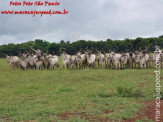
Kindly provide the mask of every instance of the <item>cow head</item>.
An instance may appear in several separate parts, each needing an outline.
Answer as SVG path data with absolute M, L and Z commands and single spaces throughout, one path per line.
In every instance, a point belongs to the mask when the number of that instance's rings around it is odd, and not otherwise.
M 11 56 L 6 55 L 7 61 L 7 63 L 10 63 Z

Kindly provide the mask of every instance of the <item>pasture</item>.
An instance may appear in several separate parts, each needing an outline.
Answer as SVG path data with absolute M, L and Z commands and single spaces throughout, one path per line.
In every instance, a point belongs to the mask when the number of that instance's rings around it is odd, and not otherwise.
M 30 69 L 26 71 L 19 69 L 13 69 L 7 64 L 6 59 L 0 59 L 0 121 L 49 121 L 60 122 L 61 121 L 72 122 L 99 121 L 124 121 L 125 119 L 134 118 L 136 115 L 141 113 L 139 110 L 145 106 L 141 103 L 144 101 L 154 100 L 155 86 L 155 76 L 153 68 L 143 69 L 142 70 L 138 69 L 113 70 L 109 69 L 91 69 L 87 68 L 82 70 L 72 69 L 62 69 L 60 61 L 60 67 L 54 70 L 38 70 Z M 144 117 L 136 121 L 146 120 L 147 121 L 153 121 L 149 119 Z

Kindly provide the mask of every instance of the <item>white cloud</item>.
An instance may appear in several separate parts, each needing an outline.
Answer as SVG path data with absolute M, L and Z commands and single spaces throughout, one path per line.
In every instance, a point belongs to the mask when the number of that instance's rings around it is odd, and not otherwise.
M 139 36 L 145 37 L 149 36 L 157 36 L 162 35 L 163 31 L 163 23 L 162 25 L 163 18 L 162 14 L 163 8 L 163 1 L 161 0 L 153 1 L 155 0 L 88 0 L 80 0 L 76 1 L 72 0 L 61 0 L 61 5 L 57 7 L 8 7 L 9 0 L 0 0 L 1 4 L 0 5 L 0 10 L 10 10 L 14 9 L 18 10 L 27 9 L 35 10 L 33 9 L 45 10 L 52 9 L 56 10 L 65 8 L 71 12 L 67 15 L 53 15 L 55 16 L 43 15 L 42 17 L 38 16 L 33 17 L 30 15 L 0 15 L 0 44 L 9 43 L 20 43 L 26 41 L 33 40 L 37 38 L 54 42 L 59 42 L 60 40 L 71 41 L 76 41 L 77 39 L 94 40 L 106 40 L 107 38 L 118 39 L 123 39 L 128 37 L 131 38 L 135 38 Z

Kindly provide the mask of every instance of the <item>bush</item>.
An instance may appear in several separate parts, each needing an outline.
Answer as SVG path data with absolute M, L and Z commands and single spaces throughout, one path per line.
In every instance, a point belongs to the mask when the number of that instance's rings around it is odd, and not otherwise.
M 118 93 L 121 97 L 132 97 L 136 98 L 144 96 L 142 94 L 142 91 L 139 89 L 130 88 L 124 87 L 119 86 L 117 89 Z
M 107 98 L 113 96 L 107 93 L 99 93 L 98 96 L 102 98 Z

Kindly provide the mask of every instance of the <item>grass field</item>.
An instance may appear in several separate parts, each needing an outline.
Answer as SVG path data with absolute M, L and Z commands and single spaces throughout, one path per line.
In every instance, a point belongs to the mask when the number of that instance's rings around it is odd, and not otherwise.
M 139 113 L 140 108 L 144 107 L 141 101 L 152 100 L 154 99 L 155 85 L 155 79 L 154 68 L 140 70 L 138 69 L 115 70 L 107 69 L 85 69 L 81 70 L 69 69 L 62 69 L 61 67 L 53 71 L 49 70 L 29 70 L 25 71 L 18 69 L 11 69 L 7 63 L 6 64 L 6 59 L 0 59 L 0 121 L 50 121 L 61 122 L 59 121 L 82 122 L 89 121 L 88 117 L 94 117 L 94 119 L 99 120 L 96 118 L 106 119 L 116 121 L 120 121 L 124 119 L 131 118 L 135 116 Z M 85 117 L 79 117 L 83 114 Z M 65 117 L 69 113 L 69 117 Z M 70 114 L 71 113 L 76 113 L 74 114 Z

